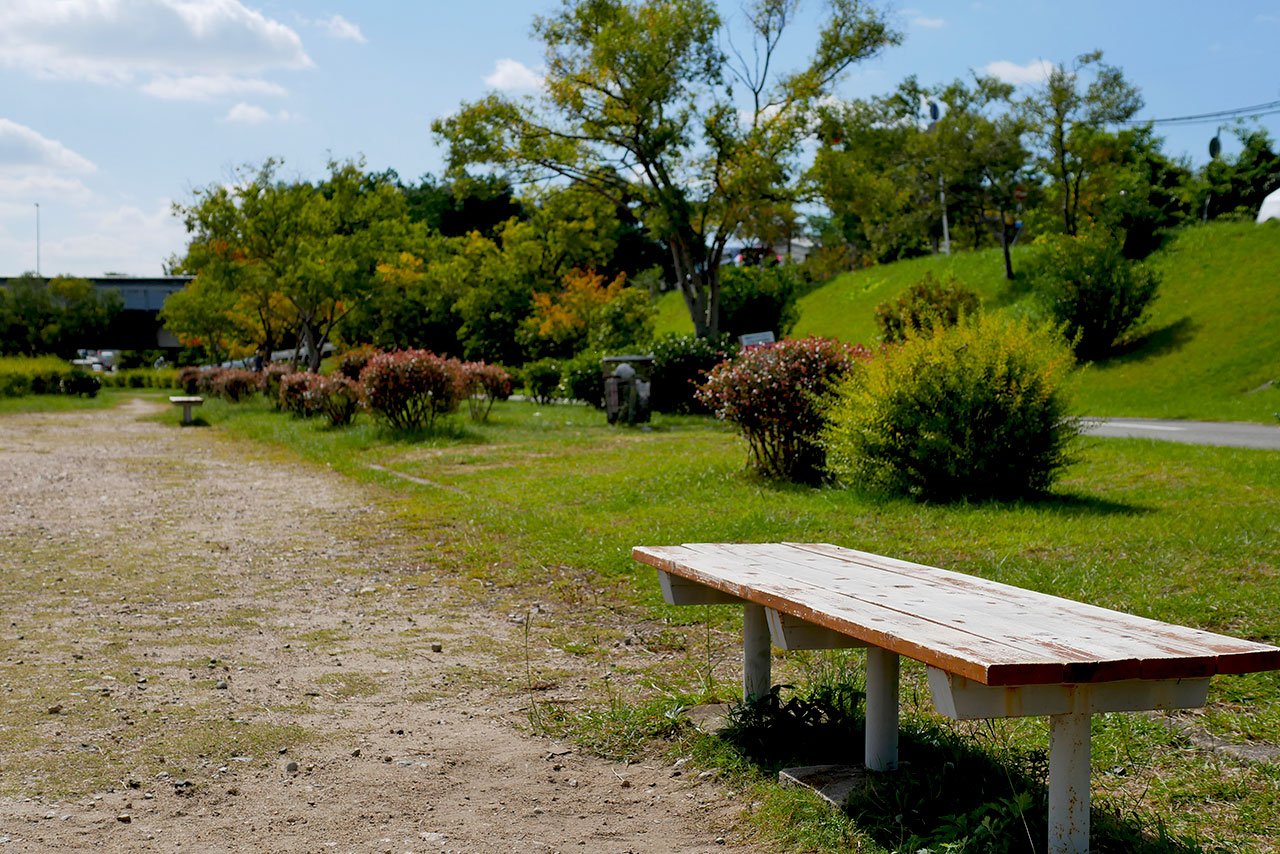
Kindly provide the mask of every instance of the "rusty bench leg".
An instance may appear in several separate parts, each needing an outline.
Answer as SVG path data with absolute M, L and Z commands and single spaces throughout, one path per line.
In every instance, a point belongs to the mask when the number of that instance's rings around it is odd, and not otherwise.
M 743 655 L 743 699 L 748 702 L 766 696 L 771 689 L 771 636 L 764 607 L 750 602 L 744 604 Z
M 867 690 L 866 698 L 865 767 L 870 770 L 885 771 L 896 769 L 898 764 L 899 682 L 899 655 L 873 646 L 867 648 L 866 673 Z
M 1050 755 L 1048 819 L 1049 823 L 1048 854 L 1086 854 L 1089 850 L 1090 815 L 1091 715 L 1085 711 L 1050 716 Z

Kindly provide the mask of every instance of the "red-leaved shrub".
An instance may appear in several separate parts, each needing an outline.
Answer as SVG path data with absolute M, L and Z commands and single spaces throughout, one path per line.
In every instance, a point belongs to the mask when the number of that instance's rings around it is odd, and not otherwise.
M 320 412 L 318 397 L 312 393 L 317 382 L 323 379 L 322 375 L 306 372 L 295 372 L 279 377 L 279 409 L 300 417 L 310 417 Z
M 484 362 L 466 362 L 461 365 L 471 418 L 478 422 L 486 421 L 493 402 L 509 398 L 513 390 L 513 380 L 510 374 L 500 366 L 488 364 Z
M 258 388 L 258 376 L 252 371 L 228 368 L 216 370 L 212 375 L 211 386 L 213 393 L 232 403 L 238 402 L 252 394 Z
M 824 476 L 825 456 L 819 437 L 825 425 L 822 400 L 857 361 L 870 358 L 870 351 L 860 346 L 852 347 L 832 339 L 813 337 L 745 349 L 739 355 L 714 367 L 697 393 L 699 400 L 720 418 L 736 424 L 748 442 L 751 465 L 765 476 L 807 483 L 817 482 Z
M 307 393 L 313 401 L 314 408 L 325 415 L 332 426 L 341 426 L 351 423 L 358 412 L 363 398 L 359 384 L 343 375 L 335 374 L 319 377 L 313 381 Z
M 432 427 L 438 416 L 454 412 L 465 394 L 462 365 L 457 360 L 443 358 L 425 350 L 406 350 L 380 354 L 370 359 L 360 376 L 360 382 L 368 408 L 384 419 L 393 429 L 409 431 Z
M 277 408 L 281 408 L 280 387 L 282 378 L 295 372 L 293 366 L 286 362 L 274 362 L 265 365 L 257 375 L 258 389 L 262 395 L 275 403 Z

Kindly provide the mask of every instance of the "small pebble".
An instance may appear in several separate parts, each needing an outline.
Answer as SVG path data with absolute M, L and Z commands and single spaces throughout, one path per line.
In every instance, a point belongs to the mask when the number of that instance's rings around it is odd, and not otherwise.
M 285 767 L 286 773 L 293 775 L 298 773 L 299 767 L 297 761 L 289 761 Z
M 226 690 L 228 687 L 228 683 L 224 680 L 218 680 L 215 685 L 215 689 L 222 690 Z
M 442 644 L 437 642 L 431 644 L 431 652 L 438 653 L 442 652 Z
M 117 821 L 124 823 L 131 823 L 132 819 L 131 815 L 127 813 L 122 813 L 117 816 Z

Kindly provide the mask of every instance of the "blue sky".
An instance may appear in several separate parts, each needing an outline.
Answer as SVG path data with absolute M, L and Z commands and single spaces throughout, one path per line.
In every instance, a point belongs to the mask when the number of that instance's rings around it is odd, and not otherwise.
M 317 177 L 328 158 L 366 157 L 370 169 L 393 168 L 407 180 L 441 168 L 441 152 L 430 136 L 429 121 L 494 88 L 521 92 L 536 84 L 542 56 L 529 34 L 532 15 L 559 7 L 558 0 L 475 0 L 468 2 L 365 0 L 0 0 L 0 277 L 36 267 L 36 204 L 39 205 L 41 273 L 99 275 L 106 271 L 159 275 L 164 258 L 185 246 L 185 235 L 169 206 L 189 198 L 193 188 L 228 179 L 234 166 L 282 156 L 286 175 Z M 1280 100 L 1280 3 L 1255 0 L 1209 3 L 1182 0 L 1095 0 L 951 2 L 916 0 L 888 7 L 905 38 L 903 45 L 853 69 L 839 90 L 846 97 L 886 93 L 910 73 L 928 85 L 986 69 L 1018 82 L 1034 82 L 1044 62 L 1064 62 L 1097 47 L 1143 90 L 1146 117 L 1182 116 Z M 1159 128 L 1169 153 L 1203 163 L 1215 125 Z M 790 44 L 801 51 L 824 4 L 810 0 Z M 1259 120 L 1274 137 L 1280 136 L 1280 114 Z M 721 7 L 727 18 L 739 14 L 740 2 L 726 0 Z M 1225 153 L 1237 151 L 1234 139 L 1223 136 Z

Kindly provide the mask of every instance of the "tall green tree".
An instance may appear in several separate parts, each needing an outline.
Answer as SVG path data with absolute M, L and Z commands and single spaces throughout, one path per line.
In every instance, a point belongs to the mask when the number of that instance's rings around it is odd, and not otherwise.
M 269 159 L 259 167 L 238 170 L 232 185 L 214 184 L 196 191 L 190 204 L 174 206 L 192 236 L 185 255 L 169 264 L 172 269 L 194 275 L 206 293 L 180 307 L 184 315 L 199 309 L 220 310 L 228 304 L 214 294 L 234 294 L 231 311 L 255 316 L 257 323 L 205 324 L 238 333 L 242 345 L 246 329 L 254 329 L 254 347 L 271 350 L 289 336 L 307 357 L 309 370 L 318 370 L 324 347 L 343 318 L 376 289 L 379 261 L 396 257 L 409 242 L 412 230 L 403 196 L 390 173 L 367 174 L 361 161 L 330 162 L 328 177 L 316 185 L 302 180 L 286 181 L 279 176 L 280 161 Z
M 857 0 L 829 0 L 825 23 L 803 69 L 780 74 L 776 47 L 798 12 L 799 0 L 756 0 L 745 9 L 753 46 L 728 57 L 719 45 L 729 41 L 712 0 L 564 0 L 558 12 L 535 19 L 533 32 L 545 45 L 547 70 L 543 96 L 518 102 L 494 94 L 432 124 L 434 132 L 448 144 L 452 175 L 472 166 L 492 167 L 522 182 L 560 178 L 587 186 L 616 204 L 630 207 L 669 251 L 677 283 L 699 335 L 715 335 L 719 326 L 719 266 L 723 248 L 764 203 L 780 208 L 794 194 L 793 173 L 802 140 L 811 133 L 812 111 L 849 66 L 899 41 L 880 12 Z
M 1053 67 L 1043 84 L 1031 92 L 1021 103 L 1029 126 L 1038 139 L 1041 168 L 1051 177 L 1061 211 L 1063 232 L 1075 236 L 1081 227 L 1080 205 L 1082 189 L 1091 173 L 1094 161 L 1088 156 L 1090 135 L 1111 125 L 1131 120 L 1144 104 L 1139 89 L 1127 81 L 1118 67 L 1104 63 L 1101 50 L 1079 55 L 1070 66 L 1059 64 Z
M 123 306 L 120 296 L 116 291 L 99 291 L 86 279 L 63 276 L 48 279 L 29 272 L 9 280 L 0 290 L 0 353 L 27 355 L 55 354 L 64 358 L 72 358 L 78 348 L 98 348 L 106 344 L 104 337 L 113 319 Z

